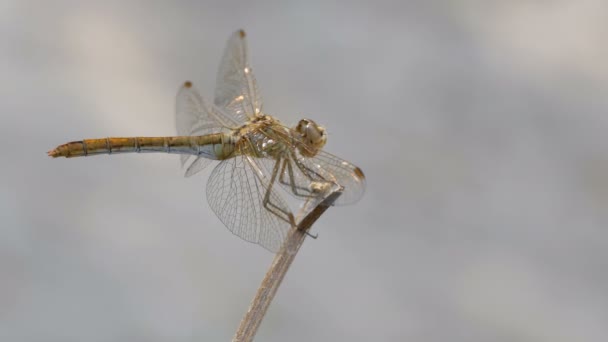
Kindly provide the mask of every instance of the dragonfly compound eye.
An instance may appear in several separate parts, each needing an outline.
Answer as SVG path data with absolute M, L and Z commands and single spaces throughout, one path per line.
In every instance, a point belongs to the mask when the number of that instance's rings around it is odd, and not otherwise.
M 321 126 L 316 124 L 314 121 L 307 119 L 302 119 L 298 124 L 295 129 L 300 135 L 301 140 L 304 144 L 305 148 L 301 149 L 301 153 L 305 156 L 309 156 L 308 157 L 316 155 L 317 151 L 321 149 L 325 145 L 327 138 L 325 129 Z

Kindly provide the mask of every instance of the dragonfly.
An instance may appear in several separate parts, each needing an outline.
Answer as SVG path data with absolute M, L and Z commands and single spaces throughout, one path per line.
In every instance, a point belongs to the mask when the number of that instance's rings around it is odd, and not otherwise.
M 294 216 L 282 193 L 286 192 L 301 201 L 319 200 L 327 194 L 328 189 L 339 187 L 342 193 L 333 204 L 338 205 L 352 204 L 362 198 L 366 183 L 365 177 L 360 167 L 322 150 L 327 140 L 327 129 L 310 119 L 302 119 L 293 127 L 284 126 L 279 120 L 263 111 L 259 89 L 249 61 L 245 31 L 239 30 L 232 34 L 228 40 L 216 79 L 215 95 L 213 104 L 205 101 L 191 82 L 187 81 L 180 87 L 176 100 L 176 118 L 177 136 L 167 137 L 114 137 L 73 141 L 59 146 L 47 153 L 52 157 L 79 157 L 106 154 L 156 152 L 160 153 L 179 154 L 186 178 L 198 173 L 214 162 L 219 162 L 212 171 L 207 181 L 206 194 L 210 207 L 224 225 L 234 234 L 247 241 L 256 243 L 273 252 L 277 252 L 282 246 L 289 230 L 297 227 Z

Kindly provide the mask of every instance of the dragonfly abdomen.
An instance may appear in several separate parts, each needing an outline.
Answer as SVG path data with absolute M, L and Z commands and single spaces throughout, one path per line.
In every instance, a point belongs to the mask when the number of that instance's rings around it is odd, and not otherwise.
M 231 154 L 234 149 L 230 137 L 220 133 L 201 136 L 154 137 L 103 138 L 99 139 L 88 139 L 70 142 L 59 146 L 53 150 L 48 152 L 49 156 L 54 157 L 64 157 L 68 158 L 104 154 L 127 153 L 146 153 L 155 152 L 177 154 L 202 155 L 211 159 L 225 159 Z

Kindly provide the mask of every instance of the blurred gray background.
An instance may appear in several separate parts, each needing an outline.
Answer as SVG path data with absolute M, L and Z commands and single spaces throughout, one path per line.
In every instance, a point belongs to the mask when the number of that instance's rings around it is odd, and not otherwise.
M 232 236 L 210 210 L 204 194 L 208 172 L 185 180 L 177 156 L 156 154 L 51 160 L 45 152 L 66 141 L 113 136 L 158 136 L 174 134 L 174 96 L 182 81 L 193 80 L 207 99 L 212 97 L 216 72 L 227 37 L 238 27 L 248 31 L 250 54 L 267 111 L 289 124 L 308 116 L 329 128 L 327 150 L 359 165 L 369 178 L 366 195 L 356 206 L 331 208 L 314 227 L 320 239 L 307 241 L 290 270 L 258 334 L 258 341 L 601 341 L 608 339 L 608 52 L 608 4 L 604 1 L 546 1 L 244 2 L 62 2 L 0 1 L 0 164 L 0 341 L 229 341 L 272 259 L 270 252 Z

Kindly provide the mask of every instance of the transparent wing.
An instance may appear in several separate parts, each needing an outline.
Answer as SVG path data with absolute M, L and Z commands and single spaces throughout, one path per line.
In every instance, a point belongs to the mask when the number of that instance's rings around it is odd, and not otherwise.
M 219 132 L 225 130 L 238 126 L 236 119 L 225 113 L 212 105 L 208 105 L 203 99 L 191 82 L 186 81 L 179 90 L 176 99 L 176 125 L 178 135 L 202 135 Z M 203 169 L 206 164 L 200 160 L 196 165 L 192 164 L 187 174 L 191 175 Z M 184 166 L 191 155 L 181 155 L 182 166 Z M 199 157 L 195 162 L 201 158 Z
M 210 207 L 229 230 L 234 234 L 247 241 L 256 243 L 273 252 L 277 252 L 283 243 L 292 224 L 269 210 L 265 201 L 265 197 L 269 187 L 269 181 L 251 157 L 241 155 L 224 161 L 215 167 L 208 181 L 207 187 L 207 197 Z M 270 189 L 269 200 L 275 208 L 291 214 L 287 205 L 274 189 Z
M 351 163 L 324 151 L 317 151 L 314 157 L 304 157 L 299 150 L 308 150 L 307 144 L 295 138 L 295 134 L 288 135 L 287 130 L 272 130 L 270 138 L 280 141 L 290 147 L 282 159 L 277 181 L 286 191 L 303 200 L 324 194 L 322 192 L 334 183 L 344 188 L 340 197 L 336 200 L 335 205 L 345 205 L 357 202 L 364 194 L 366 183 L 365 177 L 361 169 Z M 261 161 L 268 172 L 271 166 Z
M 315 156 L 310 158 L 299 156 L 297 163 L 304 166 L 309 170 L 313 170 L 315 174 L 319 175 L 323 178 L 330 178 L 334 182 L 344 188 L 340 197 L 336 200 L 335 205 L 343 205 L 352 204 L 358 201 L 364 195 L 366 184 L 366 179 L 361 169 L 353 164 L 338 157 L 324 151 L 319 151 Z
M 247 47 L 244 30 L 239 30 L 232 34 L 227 43 L 217 76 L 214 103 L 217 107 L 224 108 L 237 118 L 240 123 L 244 123 L 248 120 L 260 114 L 262 105 L 256 81 L 251 66 L 249 65 Z
M 203 170 L 210 164 L 215 160 L 211 159 L 210 159 L 203 156 L 199 156 L 194 159 L 194 160 L 186 169 L 185 177 L 189 177 Z M 185 163 L 184 158 L 183 159 L 184 155 L 182 155 L 182 160 L 183 164 Z M 191 156 L 187 155 L 184 156 L 189 157 Z M 185 158 L 186 162 L 188 158 Z

